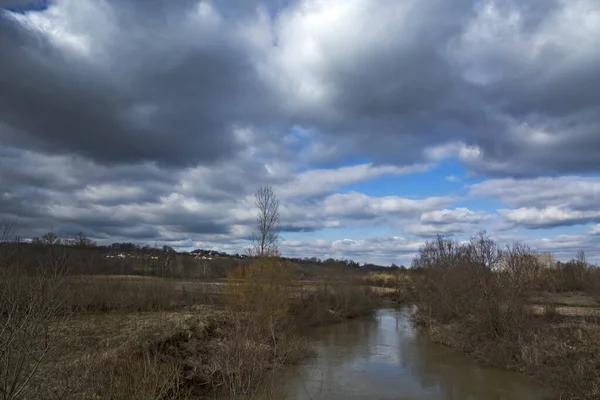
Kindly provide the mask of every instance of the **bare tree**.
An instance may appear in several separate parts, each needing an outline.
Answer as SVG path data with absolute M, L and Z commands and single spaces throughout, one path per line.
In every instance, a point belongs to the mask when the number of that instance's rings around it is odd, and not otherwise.
M 0 243 L 8 243 L 12 242 L 15 235 L 14 232 L 12 224 L 3 222 L 0 222 Z
M 41 237 L 42 242 L 47 245 L 55 245 L 60 244 L 60 240 L 57 234 L 53 232 L 48 232 Z
M 95 247 L 96 245 L 97 244 L 85 236 L 82 232 L 80 232 L 75 235 L 74 241 L 74 245 L 78 247 Z
M 577 264 L 582 266 L 583 267 L 587 267 L 588 264 L 586 256 L 584 250 L 579 250 L 577 253 L 576 257 L 575 259 Z
M 486 231 L 482 230 L 470 239 L 469 243 L 467 246 L 467 250 L 472 261 L 481 266 L 495 270 L 497 269 L 498 265 L 502 259 L 503 253 L 502 251 L 496 242 L 488 236 Z
M 255 204 L 258 209 L 256 220 L 258 231 L 251 236 L 252 247 L 251 251 L 253 256 L 277 256 L 279 252 L 278 246 L 280 229 L 279 226 L 279 202 L 276 197 L 271 186 L 266 185 L 258 189 L 255 194 Z

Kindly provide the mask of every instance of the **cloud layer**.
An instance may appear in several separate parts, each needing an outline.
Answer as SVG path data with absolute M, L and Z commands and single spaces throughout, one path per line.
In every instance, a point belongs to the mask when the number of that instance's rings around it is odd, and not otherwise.
M 564 234 L 560 228 L 579 227 L 582 247 L 591 248 L 595 236 L 591 224 L 600 223 L 598 208 L 600 153 L 600 65 L 600 8 L 596 0 L 532 0 L 382 1 L 354 0 L 256 1 L 72 0 L 37 2 L 0 0 L 0 25 L 0 219 L 17 219 L 28 237 L 53 228 L 69 234 L 80 230 L 99 240 L 159 241 L 183 247 L 207 245 L 240 250 L 254 222 L 252 192 L 262 184 L 272 184 L 282 202 L 282 228 L 294 239 L 284 240 L 287 252 L 329 253 L 379 260 L 407 259 L 423 240 L 439 233 L 463 236 L 482 228 L 520 237 L 522 229 L 555 238 Z M 463 171 L 444 171 L 448 162 L 457 163 Z M 441 188 L 426 190 L 419 178 Z M 440 182 L 432 180 L 439 169 L 444 172 Z

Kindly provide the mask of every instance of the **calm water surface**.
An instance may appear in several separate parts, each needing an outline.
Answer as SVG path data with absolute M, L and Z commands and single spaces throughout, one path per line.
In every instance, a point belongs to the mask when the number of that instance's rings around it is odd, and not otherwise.
M 401 310 L 387 309 L 379 310 L 374 317 L 354 320 L 348 322 L 312 329 L 309 335 L 317 351 L 316 356 L 297 366 L 289 367 L 273 379 L 279 389 L 271 389 L 267 397 L 287 399 L 360 399 L 481 400 L 516 400 L 543 399 L 542 387 L 518 374 L 480 366 L 465 356 L 452 349 L 430 342 L 426 335 L 413 328 L 409 320 L 410 310 L 406 308 Z

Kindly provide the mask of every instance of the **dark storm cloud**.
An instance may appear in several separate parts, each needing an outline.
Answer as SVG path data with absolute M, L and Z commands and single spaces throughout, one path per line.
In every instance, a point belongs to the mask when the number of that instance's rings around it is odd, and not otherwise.
M 17 13 L 0 12 L 0 219 L 17 217 L 30 233 L 41 234 L 44 230 L 81 231 L 98 238 L 129 237 L 144 241 L 158 236 L 176 242 L 199 238 L 232 244 L 246 236 L 254 218 L 248 198 L 260 184 L 273 183 L 286 204 L 282 212 L 283 230 L 290 233 L 348 226 L 388 224 L 424 215 L 420 225 L 407 225 L 406 232 L 424 238 L 441 231 L 450 234 L 468 233 L 488 217 L 461 212 L 438 212 L 455 201 L 451 196 L 412 200 L 400 196 L 370 197 L 360 193 L 335 194 L 339 189 L 386 175 L 403 176 L 402 166 L 418 163 L 426 167 L 447 157 L 457 157 L 472 173 L 517 177 L 600 171 L 600 46 L 600 10 L 595 0 L 466 0 L 346 1 L 227 0 L 215 2 L 151 0 L 58 0 L 35 6 L 30 14 L 25 2 L 0 0 L 0 6 L 20 7 Z M 579 197 L 565 198 L 562 181 L 535 192 L 527 188 L 507 197 L 511 183 L 492 181 L 478 190 L 492 192 L 514 210 L 504 210 L 501 216 L 512 224 L 536 228 L 597 221 L 594 193 L 578 186 Z M 330 244 L 326 251 L 377 252 L 375 241 Z M 373 163 L 332 170 L 313 170 L 314 165 L 352 165 L 358 159 Z M 381 255 L 404 247 L 395 240 Z M 291 126 L 305 130 L 296 137 L 288 133 Z
M 157 238 L 161 237 L 161 233 L 156 227 L 147 225 L 139 225 L 132 227 L 125 226 L 109 227 L 104 227 L 101 234 L 100 234 L 95 230 L 86 227 L 83 232 L 90 236 L 94 236 L 96 238 L 115 242 L 118 237 L 126 238 L 129 240 L 139 240 L 149 242 Z
M 27 237 L 35 236 L 53 230 L 67 236 L 82 232 L 97 239 L 115 237 L 143 239 L 163 237 L 165 232 L 176 232 L 188 238 L 196 235 L 225 234 L 230 230 L 223 218 L 223 205 L 232 203 L 215 202 L 214 206 L 201 211 L 190 210 L 183 207 L 181 201 L 170 201 L 169 197 L 180 181 L 188 179 L 185 175 L 162 170 L 150 165 L 119 165 L 111 167 L 96 164 L 88 160 L 63 156 L 48 156 L 9 148 L 0 150 L 0 222 L 14 221 L 19 233 Z M 194 180 L 196 184 L 202 185 L 201 180 Z
M 6 143 L 48 152 L 79 154 L 104 163 L 127 163 L 154 161 L 167 165 L 209 164 L 217 160 L 233 156 L 240 149 L 232 133 L 233 125 L 250 122 L 254 111 L 254 103 L 261 92 L 245 53 L 220 32 L 207 29 L 180 33 L 197 36 L 169 38 L 170 31 L 178 29 L 169 20 L 182 21 L 188 8 L 169 8 L 165 14 L 158 13 L 167 6 L 133 7 L 136 2 L 128 2 L 106 12 L 119 17 L 113 21 L 116 32 L 114 43 L 97 43 L 91 39 L 91 57 L 96 56 L 94 46 L 104 46 L 100 59 L 105 56 L 108 69 L 91 65 L 90 60 L 59 50 L 47 36 L 27 30 L 7 16 L 0 17 L 0 53 L 4 55 L 0 68 L 0 123 L 0 138 Z M 172 48 L 161 48 L 161 43 L 144 42 L 158 39 L 174 41 Z M 153 30 L 165 32 L 162 37 Z
M 0 0 L 0 8 L 6 7 L 7 8 L 11 8 L 26 7 L 28 8 L 45 6 L 48 0 Z
M 600 50 L 593 44 L 595 9 L 591 0 L 567 2 L 532 0 L 527 2 L 470 0 L 418 2 L 343 2 L 235 1 L 200 3 L 192 0 L 180 2 L 131 0 L 76 7 L 57 1 L 68 25 L 61 34 L 87 35 L 89 59 L 61 51 L 49 36 L 26 30 L 6 16 L 0 22 L 0 52 L 9 55 L 0 66 L 0 134 L 5 142 L 52 152 L 81 154 L 103 163 L 132 163 L 149 160 L 176 166 L 211 163 L 234 156 L 243 148 L 232 133 L 235 126 L 253 126 L 276 142 L 290 123 L 303 124 L 325 134 L 323 142 L 339 149 L 335 157 L 368 156 L 379 162 L 410 163 L 423 160 L 423 149 L 444 143 L 459 141 L 479 149 L 477 155 L 461 160 L 477 172 L 496 175 L 528 175 L 597 170 L 599 151 L 600 79 L 595 79 L 600 65 Z M 106 22 L 84 31 L 76 22 L 95 18 L 87 6 Z

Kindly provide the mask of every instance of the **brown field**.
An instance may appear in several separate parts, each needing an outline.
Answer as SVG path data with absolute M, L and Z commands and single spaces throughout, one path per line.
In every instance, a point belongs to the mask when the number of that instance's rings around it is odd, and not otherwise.
M 2 370 L 4 384 L 0 386 L 0 399 L 46 398 L 51 399 L 142 399 L 251 398 L 254 392 L 277 366 L 292 362 L 311 353 L 309 347 L 299 333 L 304 327 L 328 323 L 369 313 L 397 290 L 392 288 L 369 288 L 342 274 L 334 277 L 303 281 L 296 279 L 292 268 L 278 260 L 265 259 L 250 267 L 232 271 L 228 279 L 215 280 L 185 279 L 130 275 L 65 275 L 56 270 L 39 270 L 32 274 L 14 268 L 4 269 L 0 289 L 3 294 L 13 293 L 15 308 L 4 308 L 10 319 L 2 321 L 7 328 L 22 326 L 22 333 L 3 342 L 6 347 L 11 340 L 17 340 L 2 361 L 14 366 L 13 371 Z

